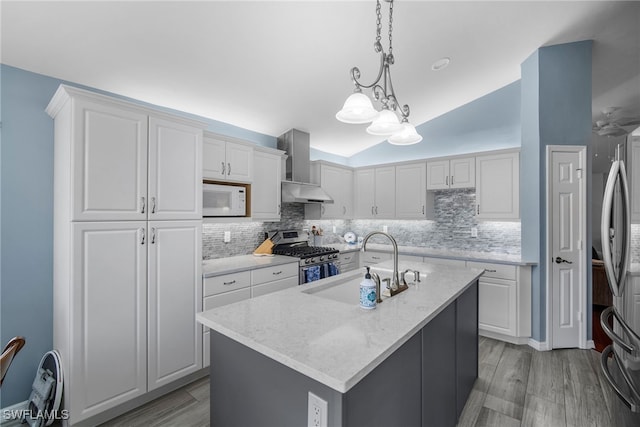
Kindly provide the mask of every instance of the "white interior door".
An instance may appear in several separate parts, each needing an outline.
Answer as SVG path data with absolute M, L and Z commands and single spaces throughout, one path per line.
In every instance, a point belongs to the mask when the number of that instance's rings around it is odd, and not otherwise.
M 551 282 L 551 343 L 553 348 L 581 347 L 585 309 L 583 301 L 586 291 L 586 284 L 583 273 L 583 228 L 584 217 L 583 170 L 583 157 L 580 151 L 556 149 L 551 152 L 549 168 L 550 179 L 549 210 L 551 215 L 549 225 L 549 266 Z

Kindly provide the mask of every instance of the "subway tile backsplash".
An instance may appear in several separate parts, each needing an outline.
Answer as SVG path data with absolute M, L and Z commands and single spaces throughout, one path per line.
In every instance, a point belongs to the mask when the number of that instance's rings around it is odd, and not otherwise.
M 310 229 L 313 225 L 323 229 L 323 236 L 317 240 L 318 244 L 329 245 L 342 242 L 342 236 L 347 231 L 352 231 L 361 237 L 374 230 L 382 230 L 384 225 L 388 227 L 388 231 L 397 241 L 399 245 L 425 247 L 438 249 L 463 250 L 519 255 L 521 243 L 520 222 L 497 222 L 477 221 L 474 214 L 475 204 L 475 189 L 461 189 L 459 190 L 436 191 L 435 199 L 436 220 L 332 220 L 310 221 L 304 220 L 304 205 L 297 203 L 284 203 L 282 209 L 282 219 L 278 222 L 258 222 L 204 223 L 203 228 L 203 259 L 212 259 L 252 253 L 263 240 L 265 232 L 278 229 Z M 231 243 L 223 243 L 224 231 L 231 231 Z M 477 227 L 478 237 L 472 239 L 470 230 Z

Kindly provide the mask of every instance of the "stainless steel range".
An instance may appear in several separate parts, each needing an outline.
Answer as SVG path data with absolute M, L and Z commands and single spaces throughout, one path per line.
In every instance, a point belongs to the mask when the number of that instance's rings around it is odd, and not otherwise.
M 308 242 L 309 236 L 309 232 L 302 230 L 281 230 L 270 233 L 270 239 L 275 245 L 272 250 L 273 254 L 280 255 L 290 256 L 299 258 L 299 285 L 323 278 L 339 274 L 339 262 L 338 257 L 339 251 L 335 248 L 315 246 L 309 246 Z

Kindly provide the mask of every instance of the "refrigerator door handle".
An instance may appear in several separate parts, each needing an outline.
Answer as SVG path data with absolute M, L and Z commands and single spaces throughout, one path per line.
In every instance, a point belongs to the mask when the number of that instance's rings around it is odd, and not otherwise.
M 601 226 L 601 233 L 603 257 L 604 266 L 612 293 L 616 297 L 622 296 L 625 287 L 627 271 L 629 264 L 630 240 L 630 213 L 629 192 L 624 162 L 620 160 L 616 160 L 612 164 L 605 187 L 603 202 Z M 624 229 L 616 232 L 611 227 L 611 212 L 614 201 L 615 185 L 619 179 L 622 194 L 623 216 L 623 225 Z M 613 256 L 611 246 L 611 242 L 614 236 L 622 238 L 622 250 L 619 274 L 617 276 L 614 266 Z
M 622 318 L 617 310 L 614 306 L 610 306 L 601 313 L 600 319 L 600 323 L 607 336 L 612 339 L 612 341 L 628 353 L 635 357 L 637 355 L 640 344 L 640 338 L 626 323 Z M 632 343 L 629 343 L 619 336 L 609 325 L 609 319 L 612 315 L 615 318 L 622 331 Z
M 613 346 L 609 344 L 603 351 L 601 355 L 601 368 L 605 377 L 619 397 L 631 411 L 635 413 L 640 412 L 640 407 L 637 401 L 630 396 L 624 393 L 619 386 L 618 386 L 609 370 L 608 361 L 610 355 L 613 355 L 613 359 L 619 370 L 622 374 L 627 386 L 637 398 L 638 391 L 633 388 L 625 372 L 613 350 Z

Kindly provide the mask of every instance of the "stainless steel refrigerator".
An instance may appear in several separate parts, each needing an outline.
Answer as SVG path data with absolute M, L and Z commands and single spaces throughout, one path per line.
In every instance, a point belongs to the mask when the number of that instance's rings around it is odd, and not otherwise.
M 628 174 L 628 165 L 625 161 L 627 151 L 624 145 L 619 145 L 608 176 L 604 194 L 601 229 L 603 259 L 609 284 L 613 297 L 613 305 L 604 310 L 600 318 L 603 329 L 612 340 L 612 344 L 605 348 L 601 356 L 601 364 L 602 372 L 619 398 L 617 404 L 622 402 L 629 410 L 627 415 L 617 414 L 626 417 L 623 421 L 625 426 L 629 420 L 640 420 L 640 331 L 635 320 L 634 305 L 628 300 L 634 296 L 631 292 L 637 263 L 632 265 L 632 195 L 631 188 L 637 189 L 640 183 L 633 182 L 640 174 Z M 631 153 L 631 135 L 626 145 Z M 630 168 L 640 168 L 640 164 L 632 164 Z M 637 243 L 634 238 L 634 251 Z

